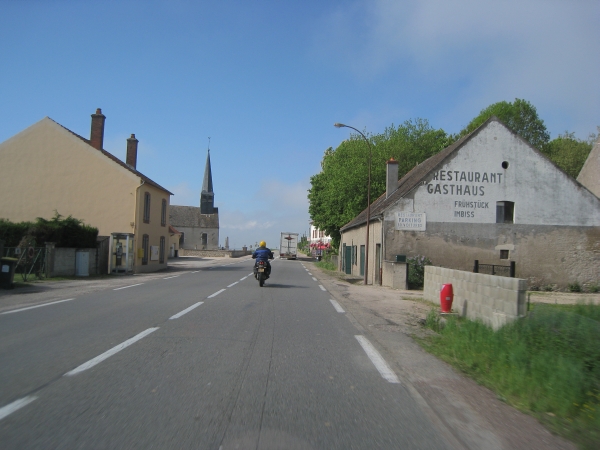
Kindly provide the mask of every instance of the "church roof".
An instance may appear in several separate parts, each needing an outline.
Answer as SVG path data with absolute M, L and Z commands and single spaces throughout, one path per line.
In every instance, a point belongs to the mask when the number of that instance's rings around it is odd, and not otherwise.
M 213 189 L 212 174 L 210 160 L 210 151 L 209 149 L 207 156 L 203 183 L 202 188 L 202 192 L 204 192 L 213 193 Z
M 200 207 L 170 205 L 169 209 L 170 223 L 173 226 L 180 229 L 183 228 L 197 227 L 204 228 L 219 228 L 218 208 L 214 208 L 215 212 L 214 214 L 201 214 Z

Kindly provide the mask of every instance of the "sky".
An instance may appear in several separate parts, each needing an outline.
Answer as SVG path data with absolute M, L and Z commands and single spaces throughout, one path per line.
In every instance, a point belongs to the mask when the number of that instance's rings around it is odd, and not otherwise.
M 309 234 L 308 193 L 311 176 L 319 172 L 324 150 L 337 146 L 350 135 L 348 128 L 333 128 L 337 121 L 374 134 L 413 118 L 427 119 L 431 126 L 456 134 L 489 104 L 521 98 L 533 103 L 553 138 L 568 130 L 584 140 L 600 126 L 600 1 L 596 0 L 355 0 L 252 1 L 132 0 L 0 0 L 0 143 L 47 116 L 81 136 L 89 138 L 91 115 L 100 107 L 106 118 L 104 148 L 124 161 L 127 138 L 134 132 L 139 142 L 137 169 L 173 193 L 170 204 L 198 206 L 209 140 L 216 208 L 220 215 L 220 244 L 239 249 L 265 239 L 269 247 L 277 247 L 281 231 Z

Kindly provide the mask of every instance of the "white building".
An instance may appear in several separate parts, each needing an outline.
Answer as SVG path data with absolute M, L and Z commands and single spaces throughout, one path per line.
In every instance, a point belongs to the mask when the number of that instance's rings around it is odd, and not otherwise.
M 387 163 L 386 193 L 371 204 L 368 282 L 373 283 L 388 280 L 396 255 L 426 256 L 437 266 L 469 271 L 473 270 L 475 259 L 484 264 L 509 265 L 512 260 L 516 263 L 516 277 L 528 279 L 530 286 L 554 285 L 562 288 L 570 283 L 591 284 L 600 282 L 600 199 L 584 186 L 560 169 L 544 155 L 493 116 L 476 130 L 417 166 L 398 181 L 398 164 L 392 160 Z M 366 210 L 341 228 L 340 269 L 356 275 L 364 275 Z M 597 180 L 600 176 L 588 178 Z

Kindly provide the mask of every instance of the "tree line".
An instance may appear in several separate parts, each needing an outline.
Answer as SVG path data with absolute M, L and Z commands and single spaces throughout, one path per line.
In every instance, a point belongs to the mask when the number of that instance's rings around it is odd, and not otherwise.
M 496 116 L 511 129 L 543 153 L 559 167 L 575 179 L 578 175 L 598 135 L 592 133 L 587 140 L 580 140 L 567 131 L 550 141 L 550 135 L 536 109 L 529 101 L 516 99 L 513 103 L 502 101 L 491 105 L 484 109 L 458 134 L 448 134 L 443 130 L 432 127 L 426 119 L 410 119 L 396 127 L 392 125 L 379 134 L 366 134 L 372 149 L 371 184 L 371 202 L 385 192 L 386 174 L 385 161 L 393 158 L 398 161 L 400 179 L 414 167 L 476 129 L 492 116 Z M 325 150 L 321 163 L 321 171 L 310 178 L 311 187 L 308 191 L 309 213 L 314 225 L 332 237 L 332 248 L 338 248 L 340 239 L 339 229 L 367 207 L 367 170 L 369 151 L 367 144 L 359 134 L 352 134 L 335 149 L 331 147 Z

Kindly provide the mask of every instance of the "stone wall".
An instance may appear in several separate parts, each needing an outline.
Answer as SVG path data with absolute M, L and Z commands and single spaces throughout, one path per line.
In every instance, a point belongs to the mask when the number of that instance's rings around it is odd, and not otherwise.
M 235 258 L 250 255 L 253 253 L 249 250 L 200 250 L 180 248 L 178 254 L 180 256 L 208 257 L 226 257 Z
M 88 275 L 95 275 L 99 274 L 97 263 L 97 249 L 54 248 L 49 247 L 47 248 L 46 265 L 46 275 L 49 277 L 72 276 L 76 276 L 76 252 L 86 252 L 89 254 Z
M 584 287 L 600 281 L 600 227 L 543 226 L 511 224 L 455 224 L 429 223 L 425 232 L 395 231 L 393 222 L 386 221 L 386 259 L 391 259 L 394 254 L 404 254 L 408 256 L 425 255 L 436 265 L 470 271 L 476 258 L 482 264 L 510 265 L 510 261 L 516 261 L 516 276 L 527 280 L 529 285 L 541 287 L 551 285 L 556 289 L 566 289 L 568 284 L 576 281 Z M 509 259 L 500 259 L 500 250 L 508 250 Z
M 527 312 L 526 292 L 528 283 L 523 279 L 494 276 L 432 266 L 425 266 L 424 299 L 440 306 L 440 293 L 443 284 L 452 284 L 454 296 L 452 307 L 452 312 L 456 311 L 463 317 L 473 320 L 480 320 L 484 323 L 496 329 L 520 317 L 524 317 Z

